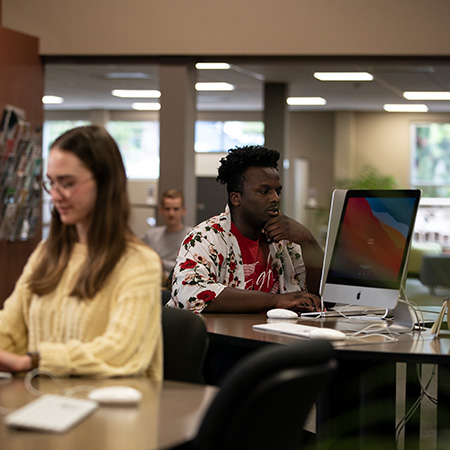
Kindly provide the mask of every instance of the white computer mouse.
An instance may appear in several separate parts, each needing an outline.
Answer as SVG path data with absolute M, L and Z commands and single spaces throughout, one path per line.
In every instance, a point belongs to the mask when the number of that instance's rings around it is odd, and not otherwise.
M 279 308 L 275 308 L 267 311 L 267 316 L 268 318 L 277 319 L 289 319 L 298 318 L 298 314 L 296 312 L 286 309 Z
M 89 392 L 88 397 L 93 400 L 97 401 L 101 404 L 110 405 L 134 405 L 138 403 L 142 398 L 142 394 L 139 390 L 126 386 L 105 386 L 107 387 L 96 388 Z
M 346 336 L 344 332 L 335 329 L 325 328 L 316 328 L 309 333 L 309 338 L 312 339 L 318 339 L 337 340 L 341 340 L 346 339 Z

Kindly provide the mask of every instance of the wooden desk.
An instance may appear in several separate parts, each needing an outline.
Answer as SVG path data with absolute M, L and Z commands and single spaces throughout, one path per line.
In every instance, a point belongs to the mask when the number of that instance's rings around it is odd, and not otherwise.
M 329 440 L 333 440 L 332 448 L 395 449 L 396 367 L 397 362 L 406 362 L 409 369 L 406 398 L 417 398 L 420 391 L 415 373 L 415 364 L 439 364 L 438 440 L 443 438 L 445 432 L 450 426 L 450 375 L 450 333 L 445 330 L 440 338 L 434 340 L 429 331 L 419 333 L 400 335 L 397 342 L 390 341 L 384 337 L 376 336 L 361 340 L 350 340 L 343 342 L 336 342 L 335 347 L 339 364 L 338 374 L 332 385 L 327 391 L 318 414 L 318 435 L 325 443 L 322 448 L 329 448 Z M 255 349 L 268 344 L 289 344 L 300 338 L 253 330 L 251 325 L 267 322 L 264 314 L 203 314 L 212 344 L 229 345 L 242 348 Z M 355 326 L 355 321 L 338 319 L 310 319 L 301 323 L 347 330 Z M 409 437 L 405 435 L 408 450 L 419 448 L 417 432 L 413 427 Z
M 143 393 L 143 398 L 138 407 L 114 407 L 102 406 L 85 420 L 64 434 L 50 434 L 10 429 L 4 425 L 2 415 L 0 421 L 0 446 L 2 450 L 140 450 L 147 450 L 167 447 L 186 441 L 194 436 L 206 409 L 217 391 L 215 387 L 168 381 L 160 383 L 143 378 L 134 378 L 99 380 L 72 378 L 60 380 L 63 387 L 88 386 L 125 385 L 137 388 Z M 15 409 L 36 398 L 27 391 L 21 378 L 11 381 L 0 381 L 0 406 Z M 38 384 L 39 388 L 46 392 L 58 393 L 54 383 L 48 379 L 39 379 Z

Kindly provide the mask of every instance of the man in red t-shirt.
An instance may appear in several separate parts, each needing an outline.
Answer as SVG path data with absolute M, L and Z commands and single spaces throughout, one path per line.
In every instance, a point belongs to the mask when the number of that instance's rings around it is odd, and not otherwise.
M 179 306 L 199 312 L 260 312 L 275 308 L 284 308 L 299 312 L 318 310 L 322 306 L 318 296 L 323 256 L 323 251 L 307 227 L 280 213 L 280 196 L 282 188 L 277 167 L 280 152 L 257 146 L 249 146 L 230 150 L 226 158 L 222 158 L 217 181 L 227 185 L 229 213 L 228 218 L 220 216 L 219 223 L 207 221 L 195 228 L 180 250 L 174 279 L 173 302 Z M 208 233 L 219 233 L 223 241 L 229 241 L 225 248 L 238 247 L 238 251 L 228 255 L 224 252 L 223 243 L 212 244 Z M 225 230 L 221 226 L 228 222 L 231 214 L 231 227 Z M 226 272 L 222 264 L 229 264 Z M 290 253 L 285 252 L 289 242 Z M 186 266 L 193 263 L 192 269 Z M 218 263 L 215 255 L 219 255 Z

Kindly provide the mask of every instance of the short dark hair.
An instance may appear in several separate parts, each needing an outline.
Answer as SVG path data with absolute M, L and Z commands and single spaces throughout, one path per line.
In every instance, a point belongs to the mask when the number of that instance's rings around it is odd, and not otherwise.
M 227 185 L 227 190 L 228 196 L 233 192 L 237 192 L 242 193 L 244 184 L 244 172 L 250 167 L 271 167 L 277 169 L 280 156 L 280 152 L 261 146 L 250 145 L 248 146 L 238 147 L 228 150 L 228 155 L 220 160 L 221 165 L 218 170 L 218 174 L 216 181 Z

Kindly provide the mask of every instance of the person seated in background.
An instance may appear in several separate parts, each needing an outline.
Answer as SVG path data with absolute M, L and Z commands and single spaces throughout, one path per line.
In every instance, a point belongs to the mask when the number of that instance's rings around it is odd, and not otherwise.
M 239 313 L 261 312 L 274 308 L 284 308 L 299 312 L 307 312 L 320 309 L 321 303 L 318 296 L 323 255 L 322 249 L 312 234 L 306 227 L 280 212 L 281 185 L 277 165 L 280 155 L 278 151 L 259 146 L 247 146 L 229 150 L 228 155 L 221 159 L 217 180 L 227 186 L 228 204 L 224 213 L 207 220 L 194 228 L 183 242 L 179 251 L 173 277 L 172 298 L 166 306 L 188 309 L 198 313 L 216 312 Z
M 163 287 L 170 285 L 170 279 L 172 271 L 175 265 L 177 253 L 183 240 L 192 227 L 184 225 L 183 221 L 186 211 L 183 194 L 181 190 L 175 189 L 169 189 L 162 194 L 159 207 L 159 212 L 164 218 L 165 222 L 165 226 L 156 226 L 149 229 L 141 239 L 149 246 L 157 252 L 161 259 L 163 268 Z
M 127 194 L 127 179 L 120 152 L 115 142 L 103 127 L 87 126 L 72 129 L 61 135 L 52 145 L 48 156 L 47 177 L 44 188 L 51 196 L 53 206 L 49 238 L 40 242 L 30 257 L 13 291 L 0 312 L 0 371 L 15 372 L 26 371 L 34 368 L 60 376 L 82 375 L 96 377 L 145 375 L 157 380 L 162 379 L 162 345 L 160 285 L 161 267 L 158 255 L 132 234 L 128 224 L 130 206 Z

